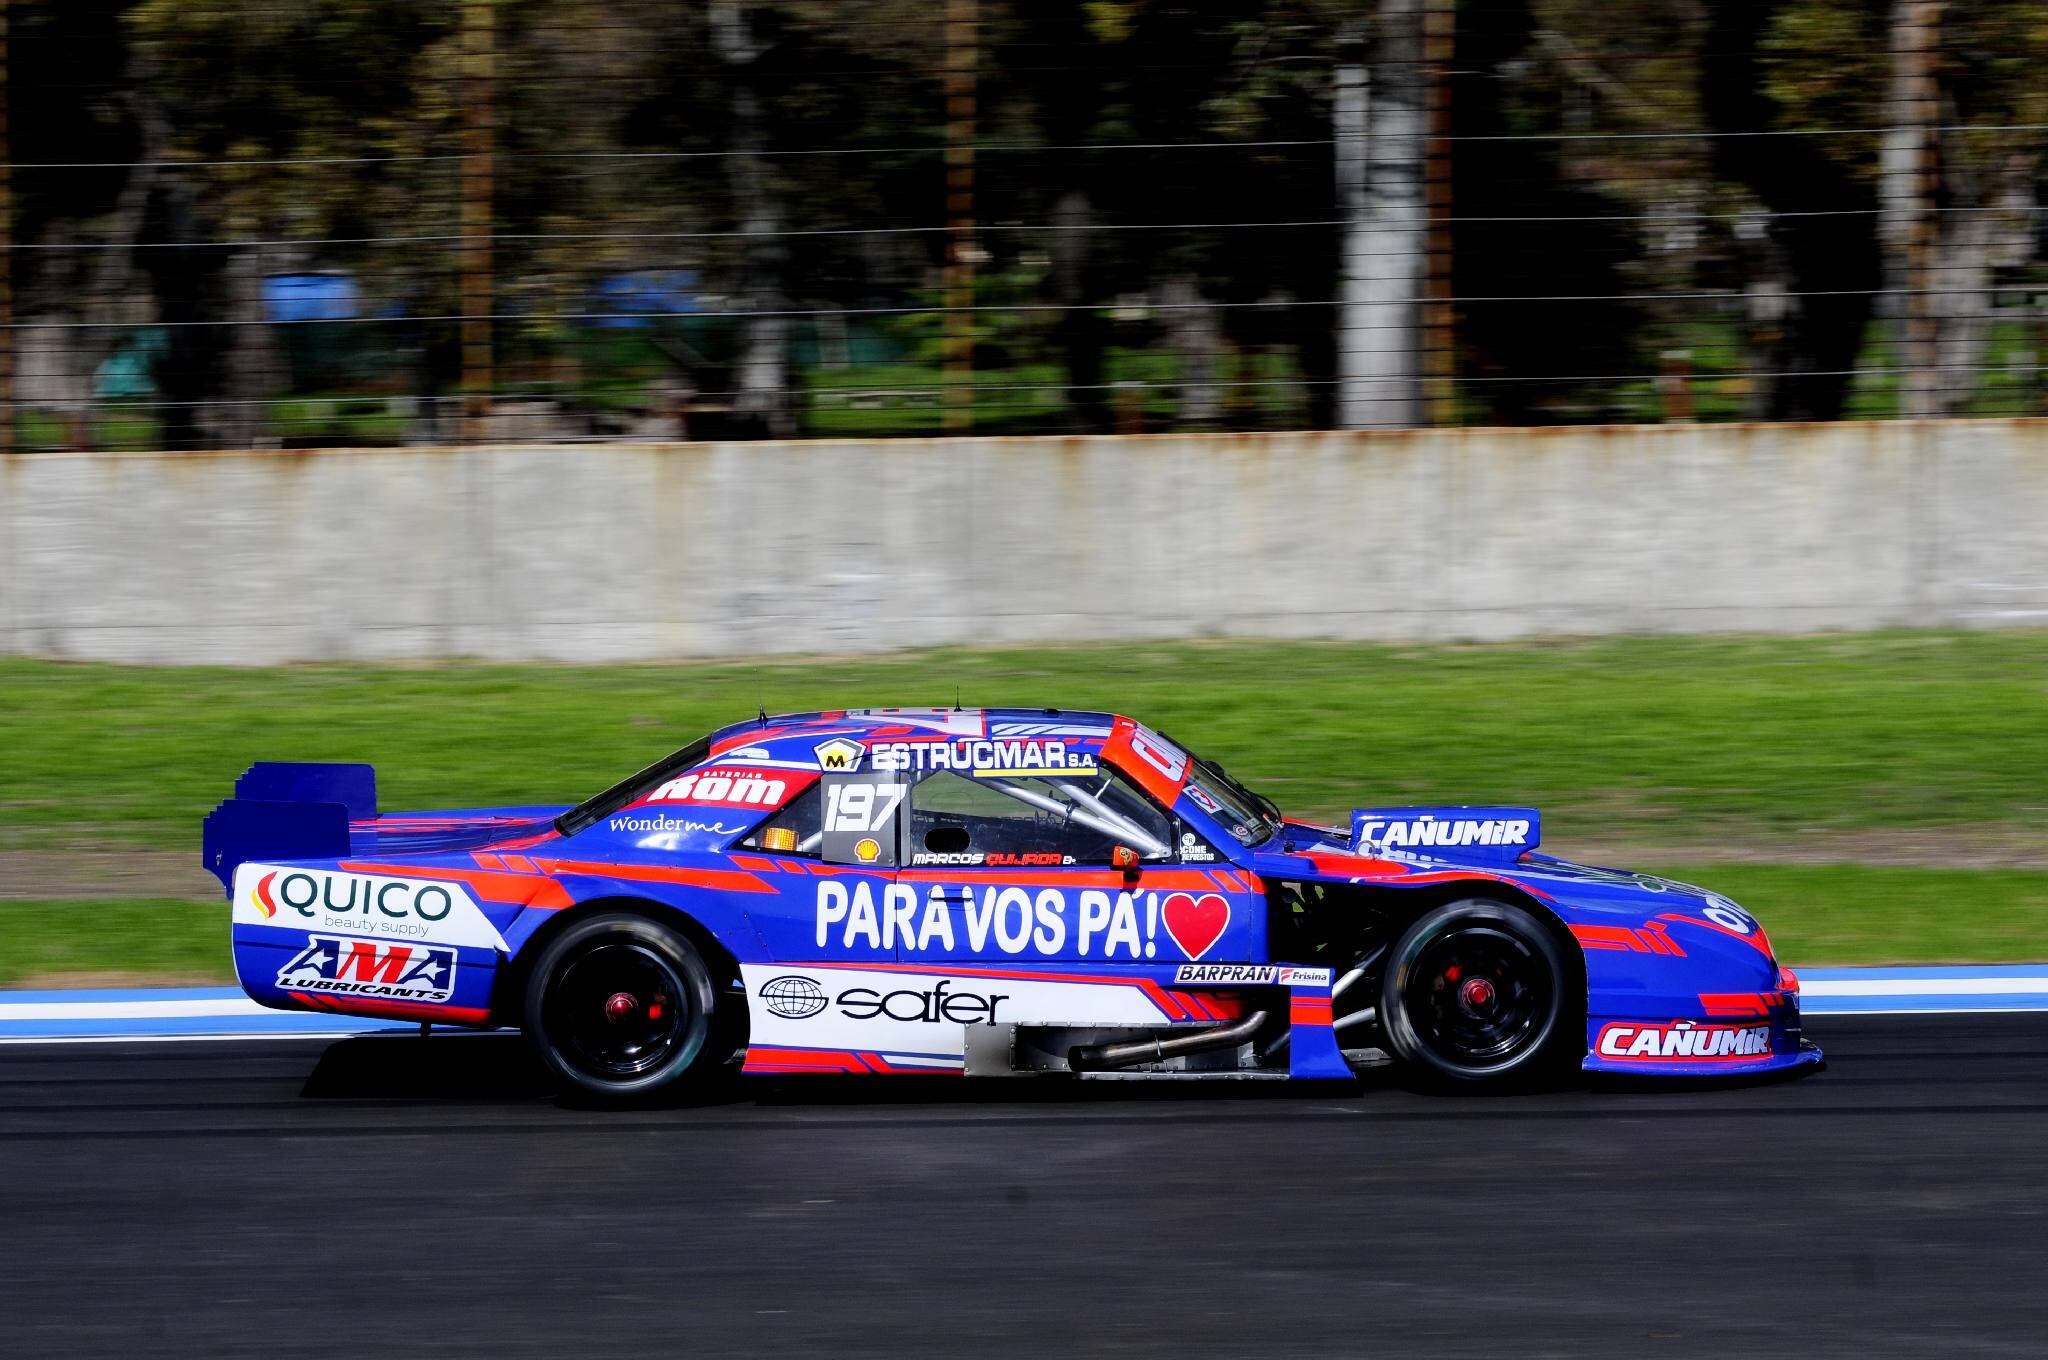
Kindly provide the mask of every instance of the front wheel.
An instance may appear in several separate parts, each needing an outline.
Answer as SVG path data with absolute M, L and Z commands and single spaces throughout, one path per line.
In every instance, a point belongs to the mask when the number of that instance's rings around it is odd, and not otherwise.
M 1571 1033 L 1578 1002 L 1571 992 L 1575 975 L 1554 935 L 1527 909 L 1501 900 L 1474 898 L 1442 905 L 1425 913 L 1405 930 L 1392 949 L 1382 981 L 1380 1019 L 1394 1056 L 1413 1073 L 1435 1083 L 1468 1088 L 1522 1085 L 1550 1073 L 1580 1037 Z
M 684 935 L 646 917 L 627 912 L 603 912 L 573 924 L 546 944 L 528 976 L 525 999 L 525 1031 L 547 1068 L 576 1094 L 608 1102 L 642 1099 L 676 1088 L 714 1062 L 716 988 L 699 952 Z

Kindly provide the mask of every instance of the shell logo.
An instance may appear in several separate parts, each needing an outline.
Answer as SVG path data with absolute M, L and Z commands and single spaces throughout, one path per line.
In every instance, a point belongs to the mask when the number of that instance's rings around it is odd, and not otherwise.
M 878 841 L 871 837 L 865 837 L 855 843 L 854 850 L 855 857 L 862 863 L 873 863 L 878 859 L 881 852 L 881 848 Z

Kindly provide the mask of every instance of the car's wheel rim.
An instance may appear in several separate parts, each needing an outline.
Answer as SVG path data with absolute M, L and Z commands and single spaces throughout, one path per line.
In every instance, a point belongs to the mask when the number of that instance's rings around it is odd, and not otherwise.
M 660 1068 L 688 1043 L 694 1019 L 689 988 L 679 968 L 659 952 L 638 942 L 606 941 L 591 944 L 570 957 L 557 970 L 545 998 L 549 1027 L 565 1057 L 591 1075 L 608 1080 L 629 1080 Z
M 1553 1018 L 1556 1001 L 1555 984 L 1542 956 L 1517 934 L 1489 925 L 1465 925 L 1429 938 L 1410 959 L 1403 990 L 1404 1007 L 1418 1039 L 1440 1058 L 1461 1068 L 1484 1069 L 1505 1066 L 1542 1041 Z

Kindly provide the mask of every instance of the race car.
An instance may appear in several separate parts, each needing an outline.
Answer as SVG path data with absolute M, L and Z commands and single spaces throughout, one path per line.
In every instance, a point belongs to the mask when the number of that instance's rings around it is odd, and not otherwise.
M 1340 826 L 1297 820 L 1168 736 L 1112 713 L 1050 709 L 896 708 L 762 715 L 717 730 L 577 805 L 383 814 L 369 765 L 256 763 L 203 824 L 203 857 L 232 900 L 233 959 L 242 988 L 262 1005 L 449 1026 L 520 1028 L 564 1088 L 587 1099 L 628 1101 L 689 1092 L 730 1073 L 1332 1079 L 1392 1060 L 1420 1083 L 1454 1088 L 1536 1083 L 1568 1070 L 1714 1078 L 1812 1068 L 1823 1056 L 1801 1033 L 1798 983 L 1752 915 L 1719 894 L 1647 874 L 1591 867 L 1540 854 L 1541 815 L 1529 806 L 1360 807 Z

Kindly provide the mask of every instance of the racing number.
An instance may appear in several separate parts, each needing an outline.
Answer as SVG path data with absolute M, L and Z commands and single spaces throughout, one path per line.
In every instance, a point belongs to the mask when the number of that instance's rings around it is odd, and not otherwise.
M 828 832 L 880 832 L 888 827 L 906 792 L 905 786 L 893 783 L 845 782 L 828 782 L 824 830 Z
M 822 782 L 825 802 L 820 855 L 826 862 L 888 869 L 896 864 L 895 816 L 905 797 L 907 786 L 894 780 L 849 772 L 845 774 L 827 773 Z

